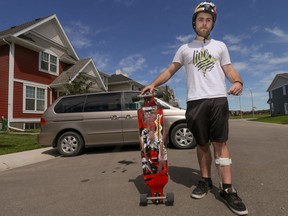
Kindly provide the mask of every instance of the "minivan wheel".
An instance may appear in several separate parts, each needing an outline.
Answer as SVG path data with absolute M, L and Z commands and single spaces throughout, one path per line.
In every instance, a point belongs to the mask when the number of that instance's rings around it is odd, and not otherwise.
M 172 129 L 171 135 L 171 139 L 173 146 L 179 149 L 185 149 L 194 148 L 196 144 L 195 140 L 193 135 L 189 130 L 186 123 L 182 123 L 177 125 Z
M 84 148 L 84 143 L 82 138 L 78 133 L 70 131 L 71 132 L 66 132 L 61 135 L 58 140 L 57 144 L 57 148 L 60 154 L 65 157 L 74 156 L 75 156 L 81 153 Z

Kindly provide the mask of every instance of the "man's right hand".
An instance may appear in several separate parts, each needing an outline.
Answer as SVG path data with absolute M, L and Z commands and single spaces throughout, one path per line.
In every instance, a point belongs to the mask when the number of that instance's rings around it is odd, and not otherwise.
M 154 86 L 150 84 L 150 85 L 147 86 L 143 88 L 142 92 L 141 90 L 141 95 L 143 95 L 147 92 L 149 91 L 149 93 L 153 94 L 154 92 Z

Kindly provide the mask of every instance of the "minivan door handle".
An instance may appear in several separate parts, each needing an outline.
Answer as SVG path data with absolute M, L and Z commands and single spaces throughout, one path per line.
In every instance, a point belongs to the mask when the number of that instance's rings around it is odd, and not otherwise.
M 126 119 L 132 119 L 134 117 L 131 115 L 126 115 Z
M 119 119 L 119 116 L 115 115 L 111 115 L 113 116 L 110 116 L 111 120 L 115 120 Z

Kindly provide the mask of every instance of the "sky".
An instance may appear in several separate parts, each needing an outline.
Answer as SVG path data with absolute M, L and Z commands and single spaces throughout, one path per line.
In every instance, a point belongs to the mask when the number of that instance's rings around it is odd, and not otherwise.
M 67 1 L 51 0 L 47 1 L 31 0 L 0 0 L 0 31 L 45 16 L 56 14 L 62 26 L 80 59 L 92 57 L 97 69 L 111 75 L 118 69 L 128 74 L 130 78 L 145 85 L 147 85 L 157 77 L 164 69 L 170 65 L 177 49 L 183 44 L 190 42 L 196 37 L 191 24 L 191 19 L 194 9 L 201 1 L 189 0 L 97 0 Z M 276 74 L 288 72 L 288 33 L 287 16 L 288 0 L 282 0 L 273 1 L 267 0 L 213 0 L 217 7 L 217 20 L 211 35 L 213 39 L 222 41 L 227 45 L 232 63 L 244 81 L 244 89 L 241 96 L 228 96 L 230 110 L 236 110 L 251 111 L 253 106 L 255 110 L 269 109 L 267 89 L 273 80 Z M 173 89 L 176 97 L 181 107 L 186 108 L 186 75 L 183 66 L 166 84 Z M 227 81 L 227 89 L 231 84 Z

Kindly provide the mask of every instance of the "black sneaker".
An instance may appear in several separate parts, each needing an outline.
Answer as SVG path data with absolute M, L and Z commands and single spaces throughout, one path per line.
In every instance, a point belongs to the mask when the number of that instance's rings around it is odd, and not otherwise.
M 248 211 L 245 205 L 242 201 L 240 197 L 237 195 L 237 191 L 233 188 L 228 188 L 225 190 L 221 190 L 220 192 L 220 196 L 222 199 L 233 212 L 238 215 L 247 215 L 248 213 Z
M 197 186 L 196 187 L 192 192 L 191 197 L 196 199 L 200 199 L 204 197 L 208 192 L 210 190 L 213 188 L 212 181 L 206 181 L 202 179 L 202 180 L 199 181 Z

